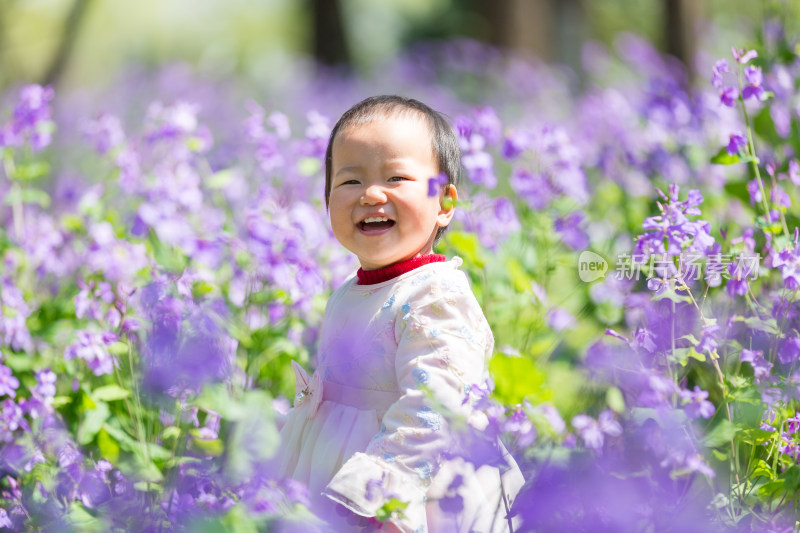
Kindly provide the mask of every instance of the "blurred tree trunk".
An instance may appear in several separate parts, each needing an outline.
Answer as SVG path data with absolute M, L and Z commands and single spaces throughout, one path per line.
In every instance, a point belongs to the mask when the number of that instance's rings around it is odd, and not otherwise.
M 6 12 L 11 3 L 11 0 L 7 2 L 0 2 L 0 89 L 4 88 L 7 83 L 7 79 L 9 76 L 5 47 L 6 23 L 7 16 Z
M 704 0 L 663 0 L 664 24 L 664 40 L 665 52 L 674 56 L 684 63 L 691 78 L 694 74 L 694 60 L 697 49 L 697 24 L 704 16 Z
M 586 34 L 581 0 L 480 0 L 480 12 L 488 23 L 490 43 L 497 46 L 530 53 L 546 61 L 554 61 L 567 64 L 577 70 L 580 66 L 580 51 Z
M 313 49 L 314 57 L 321 63 L 327 65 L 341 65 L 348 66 L 351 62 L 347 44 L 346 34 L 342 14 L 341 0 L 311 0 L 311 11 L 313 34 Z
M 51 63 L 44 76 L 43 83 L 47 85 L 57 85 L 63 74 L 76 41 L 79 34 L 80 27 L 88 8 L 89 0 L 75 0 L 66 19 L 62 32 L 61 39 Z

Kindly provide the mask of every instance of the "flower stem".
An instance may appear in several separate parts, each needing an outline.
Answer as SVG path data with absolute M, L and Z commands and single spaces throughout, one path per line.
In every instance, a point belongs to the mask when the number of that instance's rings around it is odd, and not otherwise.
M 767 226 L 771 223 L 769 206 L 767 202 L 766 194 L 758 165 L 758 161 L 756 153 L 750 121 L 743 98 L 740 95 L 739 99 L 746 126 L 746 133 L 748 144 L 747 148 L 751 163 L 761 195 L 762 205 L 765 212 L 765 222 Z M 790 237 L 787 225 L 783 213 L 779 209 L 784 233 L 787 237 Z M 741 87 L 741 75 L 740 77 L 740 89 Z

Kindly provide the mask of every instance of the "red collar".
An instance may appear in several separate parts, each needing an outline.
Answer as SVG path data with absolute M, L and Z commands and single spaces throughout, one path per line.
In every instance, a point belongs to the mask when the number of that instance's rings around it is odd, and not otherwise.
M 380 283 L 392 279 L 426 264 L 430 263 L 446 261 L 446 256 L 439 254 L 429 254 L 412 258 L 374 270 L 364 270 L 360 267 L 357 272 L 358 282 L 359 285 L 370 285 Z

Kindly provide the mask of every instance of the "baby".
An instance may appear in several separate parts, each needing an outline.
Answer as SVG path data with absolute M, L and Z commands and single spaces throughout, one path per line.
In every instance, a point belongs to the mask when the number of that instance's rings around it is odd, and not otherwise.
M 470 385 L 483 383 L 488 376 L 487 364 L 493 350 L 493 336 L 456 257 L 450 260 L 433 253 L 433 246 L 453 218 L 460 167 L 460 150 L 452 129 L 441 115 L 419 101 L 391 95 L 367 98 L 344 113 L 331 132 L 326 158 L 326 199 L 334 235 L 341 244 L 357 256 L 361 268 L 333 293 L 326 307 L 315 374 L 310 378 L 296 363 L 297 391 L 294 407 L 281 431 L 281 447 L 276 460 L 280 474 L 303 482 L 310 488 L 312 507 L 336 531 L 360 531 L 377 528 L 376 515 L 399 502 L 401 507 L 381 529 L 407 532 L 508 531 L 507 511 L 523 480 L 515 461 L 496 443 L 499 456 L 508 464 L 500 466 L 478 466 L 459 458 L 457 441 L 443 413 L 457 414 L 480 431 L 487 420 L 464 400 Z

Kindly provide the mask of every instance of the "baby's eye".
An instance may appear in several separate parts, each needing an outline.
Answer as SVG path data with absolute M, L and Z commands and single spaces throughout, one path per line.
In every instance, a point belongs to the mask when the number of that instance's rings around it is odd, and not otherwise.
M 389 179 L 390 182 L 395 181 L 402 181 L 407 180 L 409 179 L 402 176 L 394 176 L 390 178 Z
M 341 183 L 341 185 L 357 184 L 359 183 L 357 180 L 353 179 L 349 180 L 348 180 Z

